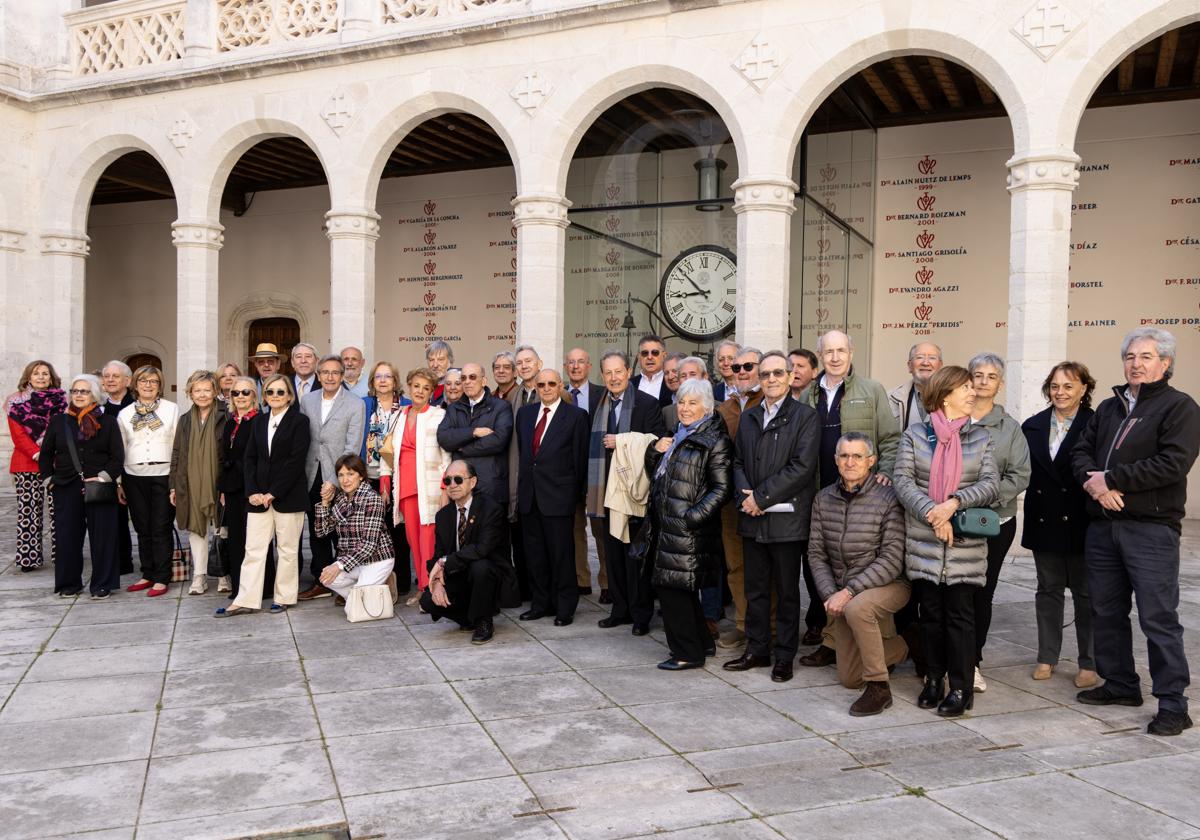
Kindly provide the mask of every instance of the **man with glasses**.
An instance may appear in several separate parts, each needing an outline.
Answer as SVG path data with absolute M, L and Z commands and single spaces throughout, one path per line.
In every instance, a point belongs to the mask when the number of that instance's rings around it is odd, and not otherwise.
M 518 503 L 532 597 L 530 609 L 518 616 L 523 621 L 532 621 L 553 614 L 555 627 L 572 624 L 579 597 L 576 581 L 572 521 L 586 483 L 589 433 L 588 413 L 562 400 L 562 383 L 558 370 L 542 369 L 534 380 L 540 402 L 521 408 L 516 417 L 519 457 Z
M 722 534 L 726 560 L 727 582 L 735 609 L 735 628 L 718 638 L 718 645 L 724 648 L 738 648 L 744 643 L 747 604 L 744 589 L 744 571 L 743 542 L 738 534 L 740 499 L 735 496 L 722 510 Z M 729 396 L 716 408 L 726 425 L 730 437 L 735 440 L 743 413 L 757 406 L 764 399 L 760 384 L 758 365 L 762 357 L 761 351 L 749 347 L 740 350 L 729 368 L 735 382 Z
M 669 392 L 671 404 L 675 403 L 679 386 L 681 381 L 678 370 L 679 364 L 687 355 L 679 352 L 673 352 L 666 355 L 663 365 L 663 380 L 664 388 Z
M 511 524 L 510 536 L 513 562 L 516 569 L 522 600 L 528 600 L 532 597 L 523 545 L 523 535 L 517 510 L 517 489 L 519 470 L 519 457 L 516 434 L 510 437 L 508 453 L 508 517 Z M 514 418 L 520 409 L 529 404 L 538 402 L 535 385 L 535 378 L 544 365 L 537 350 L 528 345 L 517 346 L 514 356 L 517 381 L 508 398 Z
M 773 589 L 777 603 L 772 681 L 783 683 L 793 678 L 793 663 L 799 644 L 800 598 L 800 560 L 808 540 L 810 510 L 815 490 L 815 476 L 819 438 L 817 412 L 790 397 L 790 369 L 783 351 L 770 351 L 762 356 L 759 371 L 763 400 L 743 414 L 736 433 L 733 472 L 736 502 L 739 508 L 738 532 L 742 538 L 745 557 L 746 647 L 742 655 L 723 664 L 726 670 L 742 671 L 771 665 L 771 598 Z
M 470 643 L 480 645 L 489 642 L 494 636 L 493 616 L 499 605 L 510 606 L 514 604 L 516 586 L 508 556 L 504 508 L 485 494 L 474 492 L 477 480 L 474 469 L 467 460 L 451 462 L 443 478 L 443 486 L 450 501 L 438 511 L 435 520 L 435 542 L 434 559 L 429 562 L 429 584 L 421 599 L 420 606 L 435 622 L 446 616 L 464 628 L 474 630 Z
M 512 406 L 490 393 L 481 364 L 471 362 L 463 365 L 461 375 L 464 398 L 447 406 L 445 416 L 437 430 L 437 443 L 456 460 L 465 459 L 471 463 L 476 473 L 478 490 L 507 509 L 509 500 L 508 451 L 513 430 Z
M 817 357 L 812 351 L 800 347 L 789 352 L 789 362 L 791 366 L 791 377 L 790 389 L 793 399 L 801 400 L 804 393 L 815 377 L 819 363 Z
M 591 595 L 592 591 L 586 534 L 590 527 L 598 559 L 597 581 L 600 588 L 599 603 L 603 605 L 611 604 L 604 551 L 605 544 L 602 519 L 590 519 L 581 500 L 574 524 L 575 557 L 577 585 L 579 595 Z M 564 363 L 567 379 L 566 388 L 574 405 L 588 412 L 590 420 L 604 393 L 603 387 L 590 381 L 591 361 L 587 351 L 579 347 L 571 349 L 566 355 Z
M 664 367 L 666 352 L 663 340 L 655 335 L 646 335 L 639 341 L 638 352 L 638 361 L 641 372 L 631 378 L 631 383 L 634 388 L 654 398 L 661 407 L 671 404 L 673 392 L 665 386 L 665 374 Z
M 938 345 L 928 342 L 922 342 L 913 345 L 910 349 L 907 363 L 910 380 L 898 386 L 887 394 L 892 413 L 897 419 L 901 435 L 912 423 L 919 422 L 924 423 L 927 418 L 921 398 L 922 390 L 934 373 L 942 367 L 942 354 Z
M 359 454 L 364 438 L 365 406 L 362 400 L 342 387 L 344 368 L 339 355 L 328 355 L 320 360 L 317 371 L 321 387 L 301 399 L 301 410 L 308 419 L 310 427 L 310 440 L 306 465 L 306 479 L 309 485 L 309 539 L 311 555 L 310 571 L 314 579 L 312 587 L 297 596 L 303 601 L 332 596 L 332 591 L 319 582 L 321 571 L 334 561 L 336 550 L 336 533 L 321 537 L 317 536 L 315 526 L 315 507 L 320 503 L 322 487 L 326 486 L 337 491 L 335 463 L 345 454 Z
M 725 339 L 716 346 L 714 360 L 717 372 L 720 378 L 714 387 L 714 398 L 718 405 L 726 400 L 736 389 L 732 367 L 741 351 L 741 346 L 731 339 Z
M 103 412 L 116 418 L 122 409 L 134 401 L 134 397 L 130 390 L 132 372 L 127 364 L 118 360 L 110 360 L 101 371 L 102 387 L 107 399 L 103 406 Z M 117 555 L 119 574 L 131 574 L 134 570 L 132 559 L 132 542 L 128 509 L 127 505 L 120 503 L 117 507 L 117 536 L 118 542 Z

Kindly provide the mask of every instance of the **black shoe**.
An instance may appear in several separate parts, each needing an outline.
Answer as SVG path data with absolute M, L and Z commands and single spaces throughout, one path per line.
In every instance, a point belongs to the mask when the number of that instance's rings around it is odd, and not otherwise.
M 926 676 L 923 689 L 918 698 L 917 705 L 923 709 L 929 709 L 936 708 L 941 701 L 944 695 L 944 678 L 940 677 Z
M 822 628 L 808 628 L 801 639 L 801 645 L 808 646 L 821 645 L 823 636 Z
M 1129 695 L 1119 694 L 1113 691 L 1106 684 L 1079 692 L 1076 697 L 1078 702 L 1088 705 L 1119 705 L 1133 707 L 1140 707 L 1143 703 L 1143 698 L 1139 695 Z
M 690 662 L 678 660 L 671 658 L 658 663 L 657 667 L 662 670 L 671 671 L 680 671 L 692 669 L 703 668 L 703 662 Z
M 638 637 L 647 635 L 649 631 L 649 625 L 644 623 L 634 623 L 632 630 L 632 635 Z
M 1165 736 L 1175 736 L 1192 727 L 1193 723 L 1190 717 L 1185 713 L 1160 709 L 1155 717 L 1147 726 L 1147 733 L 1152 735 Z
M 710 641 L 705 647 L 704 652 L 706 657 L 711 657 L 715 656 L 716 652 L 716 647 L 715 642 Z
M 765 655 L 753 655 L 745 652 L 742 656 L 725 662 L 722 666 L 724 670 L 731 671 L 745 671 L 755 668 L 769 667 L 771 663 L 770 657 Z
M 110 590 L 106 589 L 100 589 L 90 594 L 90 600 L 101 600 L 106 599 L 111 595 Z
M 578 586 L 577 591 L 578 595 L 583 596 L 587 596 L 592 594 L 592 588 L 589 586 Z
M 600 628 L 608 629 L 632 623 L 630 619 L 622 619 L 609 616 L 598 621 L 597 624 Z
M 943 717 L 956 717 L 971 709 L 973 705 L 973 691 L 960 689 L 950 691 L 942 702 L 937 707 L 936 714 Z
M 606 588 L 602 588 L 600 592 L 598 603 L 601 605 L 612 605 L 612 599 L 609 590 Z
M 41 567 L 35 566 L 21 566 L 17 568 L 19 568 L 21 573 L 30 573 L 38 570 Z
M 836 664 L 836 652 L 831 648 L 822 645 L 811 653 L 798 659 L 800 664 L 807 667 L 821 667 Z
M 782 683 L 790 681 L 793 677 L 793 665 L 791 661 L 787 661 L 779 660 L 774 666 L 772 670 L 771 677 L 772 681 L 778 683 Z
M 564 617 L 556 617 L 553 622 L 554 626 L 559 627 L 568 626 L 573 623 L 573 616 L 568 616 Z
M 58 592 L 59 597 L 64 598 L 77 597 L 82 591 L 82 587 L 68 587 Z
M 493 622 L 489 619 L 482 619 L 477 622 L 470 642 L 475 645 L 481 645 L 487 643 L 493 638 L 494 632 Z
M 535 609 L 531 609 L 524 612 L 519 615 L 519 620 L 524 621 L 529 621 L 538 620 L 545 617 L 547 613 Z

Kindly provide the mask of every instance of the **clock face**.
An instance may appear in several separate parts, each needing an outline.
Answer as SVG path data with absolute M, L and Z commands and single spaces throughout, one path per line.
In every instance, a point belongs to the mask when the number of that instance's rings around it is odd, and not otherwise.
M 706 341 L 726 333 L 733 325 L 736 314 L 736 257 L 730 250 L 714 245 L 701 245 L 686 250 L 674 259 L 664 274 L 661 283 L 660 298 L 661 310 L 665 319 L 675 332 L 691 340 Z

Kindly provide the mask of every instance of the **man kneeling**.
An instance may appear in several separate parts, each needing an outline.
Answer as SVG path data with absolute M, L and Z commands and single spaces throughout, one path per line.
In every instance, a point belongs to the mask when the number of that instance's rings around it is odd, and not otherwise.
M 429 586 L 421 596 L 420 605 L 436 621 L 445 616 L 455 621 L 464 629 L 473 629 L 472 644 L 484 644 L 493 638 L 493 620 L 502 591 L 513 571 L 508 555 L 508 531 L 505 511 L 485 494 L 474 494 L 477 478 L 475 469 L 467 460 L 456 460 L 447 469 L 442 482 L 451 501 L 437 512 L 435 523 L 435 548 L 433 557 L 429 562 Z
M 852 704 L 849 712 L 853 717 L 878 714 L 893 704 L 887 673 L 892 666 L 907 656 L 907 645 L 895 630 L 893 615 L 909 601 L 910 585 L 904 577 L 905 525 L 903 510 L 891 486 L 877 483 L 870 472 L 876 461 L 870 437 L 856 431 L 842 435 L 836 446 L 836 463 L 841 479 L 818 493 L 812 508 L 809 560 L 815 585 L 831 619 L 836 648 L 838 679 L 848 688 L 867 686 L 862 696 Z

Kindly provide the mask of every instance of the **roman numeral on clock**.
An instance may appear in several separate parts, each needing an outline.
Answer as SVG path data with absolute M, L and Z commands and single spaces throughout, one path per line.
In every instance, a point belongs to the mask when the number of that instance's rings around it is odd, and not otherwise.
M 723 309 L 728 312 L 735 312 L 735 306 L 728 301 L 724 301 L 722 305 Z
M 671 306 L 671 310 L 673 314 L 678 314 L 684 310 L 684 306 L 681 302 L 677 302 Z

